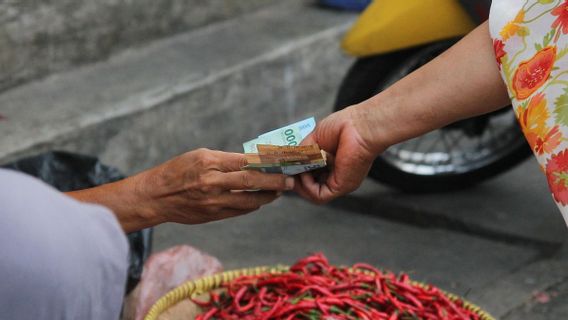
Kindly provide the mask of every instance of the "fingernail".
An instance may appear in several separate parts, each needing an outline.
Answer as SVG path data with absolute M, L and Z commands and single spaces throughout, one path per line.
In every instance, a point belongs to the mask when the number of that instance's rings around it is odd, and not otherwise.
M 290 177 L 287 177 L 285 181 L 286 189 L 288 190 L 292 190 L 294 187 L 294 178 Z

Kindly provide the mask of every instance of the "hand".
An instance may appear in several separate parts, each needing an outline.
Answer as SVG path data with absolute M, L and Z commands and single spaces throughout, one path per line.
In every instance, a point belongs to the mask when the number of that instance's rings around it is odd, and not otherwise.
M 337 197 L 353 191 L 362 183 L 381 148 L 373 141 L 371 128 L 362 109 L 353 106 L 332 114 L 320 122 L 312 133 L 301 144 L 309 144 L 316 143 L 324 150 L 329 153 L 328 160 L 328 172 L 318 174 L 310 172 L 302 174 L 296 181 L 295 191 L 303 197 L 316 203 L 325 203 Z
M 278 174 L 266 174 L 254 171 L 242 171 L 241 168 L 247 163 L 243 154 L 221 152 L 204 149 L 199 149 L 179 156 L 157 167 L 142 173 L 140 177 L 136 177 L 138 184 L 137 190 L 143 195 L 147 204 L 151 206 L 153 215 L 159 217 L 165 222 L 174 222 L 188 224 L 196 224 L 223 219 L 251 212 L 276 199 L 282 191 L 293 189 L 294 182 L 293 178 Z M 251 192 L 245 190 L 261 190 Z
M 247 162 L 243 154 L 222 152 L 203 149 L 199 149 L 184 154 L 151 169 L 120 181 L 88 189 L 66 193 L 77 200 L 102 205 L 112 210 L 126 232 L 138 230 L 166 222 L 176 222 L 186 224 L 197 224 L 244 214 L 253 211 L 277 198 L 282 191 L 293 189 L 295 179 L 279 174 L 266 174 L 254 171 L 240 171 Z M 251 192 L 245 190 L 261 190 Z

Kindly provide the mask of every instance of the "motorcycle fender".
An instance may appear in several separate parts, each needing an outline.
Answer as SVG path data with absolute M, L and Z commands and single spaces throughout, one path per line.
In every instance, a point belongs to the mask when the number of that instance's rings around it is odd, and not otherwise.
M 342 42 L 342 47 L 348 54 L 359 57 L 379 54 L 450 38 L 464 35 L 473 29 L 475 25 L 464 9 L 460 5 L 457 0 L 375 0 L 363 13 L 348 32 Z

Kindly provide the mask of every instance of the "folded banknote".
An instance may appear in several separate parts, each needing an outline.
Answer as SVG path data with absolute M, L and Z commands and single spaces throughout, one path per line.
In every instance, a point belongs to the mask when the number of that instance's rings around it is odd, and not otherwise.
M 326 156 L 324 151 L 320 149 L 318 144 L 302 146 L 283 146 L 265 145 L 261 144 L 257 145 L 258 153 L 251 153 L 245 154 L 247 161 L 247 165 L 242 169 L 249 170 L 255 170 L 267 173 L 280 173 L 288 175 L 293 175 L 325 167 L 326 165 Z
M 255 170 L 267 173 L 280 173 L 288 175 L 293 175 L 325 167 L 326 165 L 326 154 L 317 144 L 311 145 L 300 146 L 301 141 L 314 130 L 316 124 L 315 119 L 312 117 L 266 133 L 259 136 L 255 139 L 245 142 L 243 145 L 248 164 L 242 169 L 249 170 Z
M 257 153 L 256 145 L 261 144 L 284 146 L 282 145 L 296 146 L 313 131 L 316 125 L 315 117 L 311 117 L 275 130 L 263 134 L 252 140 L 243 143 L 244 153 Z

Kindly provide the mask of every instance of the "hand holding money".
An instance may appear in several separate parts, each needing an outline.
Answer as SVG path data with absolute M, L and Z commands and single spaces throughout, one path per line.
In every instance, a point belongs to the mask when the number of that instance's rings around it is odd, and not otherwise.
M 315 119 L 312 117 L 290 125 L 271 131 L 243 144 L 246 155 L 247 165 L 242 168 L 248 170 L 254 170 L 269 173 L 281 173 L 287 175 L 294 175 L 313 170 L 322 168 L 326 166 L 326 159 L 325 152 L 319 148 L 318 144 L 299 146 L 300 142 L 308 135 L 312 132 L 315 127 Z
M 277 198 L 282 192 L 292 190 L 295 183 L 294 178 L 279 174 L 265 174 L 253 171 L 242 171 L 241 168 L 247 164 L 245 155 L 238 153 L 231 153 L 205 149 L 197 149 L 178 156 L 160 165 L 119 181 L 88 189 L 71 192 L 66 194 L 80 201 L 99 204 L 111 209 L 125 230 L 129 232 L 160 224 L 166 222 L 173 222 L 187 224 L 197 224 L 232 217 L 253 211 Z M 259 192 L 244 192 L 249 190 L 259 190 Z
M 380 144 L 373 144 L 369 134 L 377 129 L 366 123 L 368 113 L 349 107 L 330 115 L 318 123 L 317 127 L 309 136 L 305 138 L 302 144 L 318 144 L 331 155 L 328 160 L 334 164 L 323 174 L 302 174 L 296 181 L 295 191 L 303 197 L 315 203 L 324 203 L 351 192 L 358 188 L 366 176 L 374 160 L 383 149 Z

